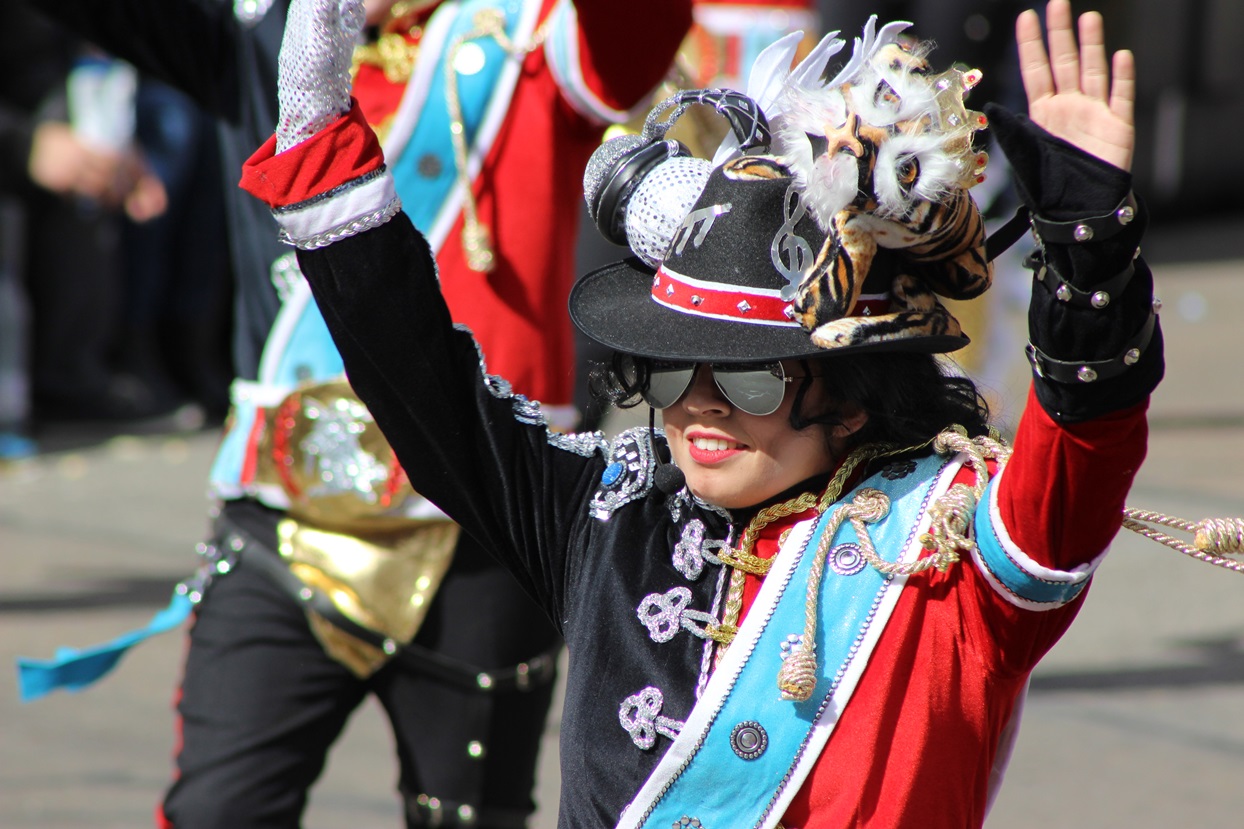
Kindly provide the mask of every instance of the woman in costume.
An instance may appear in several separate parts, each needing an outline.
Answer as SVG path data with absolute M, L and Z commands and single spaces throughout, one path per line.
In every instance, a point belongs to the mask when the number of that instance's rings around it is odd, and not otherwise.
M 485 372 L 469 332 L 450 323 L 426 244 L 401 213 L 376 143 L 339 80 L 348 50 L 315 33 L 335 32 L 348 44 L 358 23 L 354 2 L 298 0 L 288 33 L 278 134 L 247 163 L 242 186 L 269 204 L 291 239 L 358 390 L 421 491 L 498 554 L 561 628 L 571 657 L 562 726 L 560 826 L 979 827 L 1004 772 L 1029 672 L 1072 622 L 1094 570 L 1119 527 L 1124 498 L 1146 449 L 1146 403 L 1164 365 L 1149 270 L 1136 252 L 1145 217 L 1131 190 L 1133 60 L 1123 51 L 1108 66 L 1098 14 L 1080 17 L 1078 47 L 1067 0 L 1048 4 L 1048 52 L 1034 11 L 1016 23 L 1029 116 L 989 110 L 1041 243 L 1029 317 L 1033 392 L 1011 448 L 991 436 L 971 382 L 948 375 L 936 356 L 967 341 L 937 297 L 973 298 L 989 286 L 988 250 L 968 191 L 987 163 L 970 141 L 985 117 L 962 106 L 976 73 L 930 70 L 922 46 L 902 41 L 903 23 L 868 27 L 830 81 L 824 69 L 845 45 L 830 35 L 792 71 L 793 38 L 781 40 L 755 62 L 746 95 L 702 94 L 733 125 L 732 137 L 713 160 L 691 158 L 663 132 L 689 98 L 656 110 L 643 134 L 603 146 L 586 176 L 590 211 L 606 235 L 626 242 L 637 256 L 584 277 L 571 299 L 571 316 L 588 335 L 618 352 L 604 384 L 620 398 L 641 398 L 663 414 L 664 432 L 640 427 L 606 443 L 599 434 L 560 435 L 547 430 L 540 408 Z

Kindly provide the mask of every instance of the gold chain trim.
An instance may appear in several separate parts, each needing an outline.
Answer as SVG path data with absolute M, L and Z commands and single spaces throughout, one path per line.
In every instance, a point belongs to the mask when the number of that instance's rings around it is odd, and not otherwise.
M 409 25 L 404 35 L 401 30 L 404 19 L 417 14 L 435 4 L 429 0 L 403 0 L 391 6 L 382 33 L 374 43 L 359 45 L 354 51 L 350 73 L 352 80 L 357 77 L 358 68 L 363 65 L 372 65 L 381 69 L 387 81 L 393 84 L 406 84 L 412 76 L 419 51 L 419 40 L 424 32 L 420 24 Z M 414 44 L 408 41 L 407 36 L 415 38 Z
M 351 79 L 357 77 L 358 70 L 363 65 L 370 65 L 380 68 L 388 82 L 394 84 L 407 84 L 413 73 L 420 47 L 419 39 L 422 35 L 422 27 L 413 25 L 406 34 L 398 31 L 385 32 L 373 43 L 362 44 L 356 47 L 352 58 Z M 413 43 L 407 40 L 408 35 L 416 39 Z

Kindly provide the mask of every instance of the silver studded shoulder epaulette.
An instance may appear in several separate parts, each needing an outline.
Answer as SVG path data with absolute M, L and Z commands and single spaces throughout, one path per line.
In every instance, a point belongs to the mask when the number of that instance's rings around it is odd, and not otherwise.
M 600 520 L 608 520 L 616 509 L 646 495 L 651 489 L 654 464 L 653 452 L 648 427 L 636 427 L 623 432 L 613 440 L 607 458 L 608 462 L 602 475 L 600 485 L 590 503 L 591 515 Z

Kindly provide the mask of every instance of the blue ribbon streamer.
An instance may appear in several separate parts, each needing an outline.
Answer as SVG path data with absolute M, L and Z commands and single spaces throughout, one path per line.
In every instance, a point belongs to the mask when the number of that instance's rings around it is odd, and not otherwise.
M 145 627 L 122 635 L 107 643 L 83 649 L 63 647 L 57 650 L 55 658 L 48 661 L 17 657 L 18 684 L 19 696 L 22 702 L 34 701 L 58 689 L 77 692 L 93 684 L 113 669 L 130 648 L 152 637 L 180 626 L 191 614 L 194 606 L 187 596 L 174 592 L 168 606 L 154 615 Z

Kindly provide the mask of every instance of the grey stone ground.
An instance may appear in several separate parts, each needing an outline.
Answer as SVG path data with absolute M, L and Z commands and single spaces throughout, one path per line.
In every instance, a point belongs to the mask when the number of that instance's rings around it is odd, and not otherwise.
M 60 645 L 92 645 L 143 624 L 193 566 L 192 548 L 205 527 L 203 483 L 217 434 L 209 431 L 182 436 L 119 438 L 97 445 L 57 451 L 0 471 L 0 667 L 0 749 L 0 828 L 5 829 L 65 829 L 151 826 L 151 814 L 170 773 L 174 743 L 172 705 L 184 641 L 180 633 L 166 634 L 133 651 L 114 674 L 81 695 L 59 693 L 30 705 L 17 703 L 12 666 L 16 655 L 47 657 Z M 1101 570 L 1079 621 L 1036 672 L 1012 771 L 989 823 L 991 829 L 1067 827 L 1240 827 L 1244 815 L 1244 576 L 1191 560 L 1125 532 Z M 1154 401 L 1151 452 L 1128 503 L 1185 517 L 1244 515 L 1244 391 L 1238 357 L 1244 342 L 1239 309 L 1244 308 L 1244 263 L 1226 259 L 1214 263 L 1165 265 L 1159 271 L 1171 371 Z M 314 794 L 305 825 L 311 829 L 364 829 L 399 826 L 391 745 L 378 708 L 368 705 L 356 715 Z M 548 725 L 536 829 L 555 825 L 557 715 Z M 1025 383 L 1019 355 L 1013 372 L 998 381 L 999 398 L 1008 409 Z

